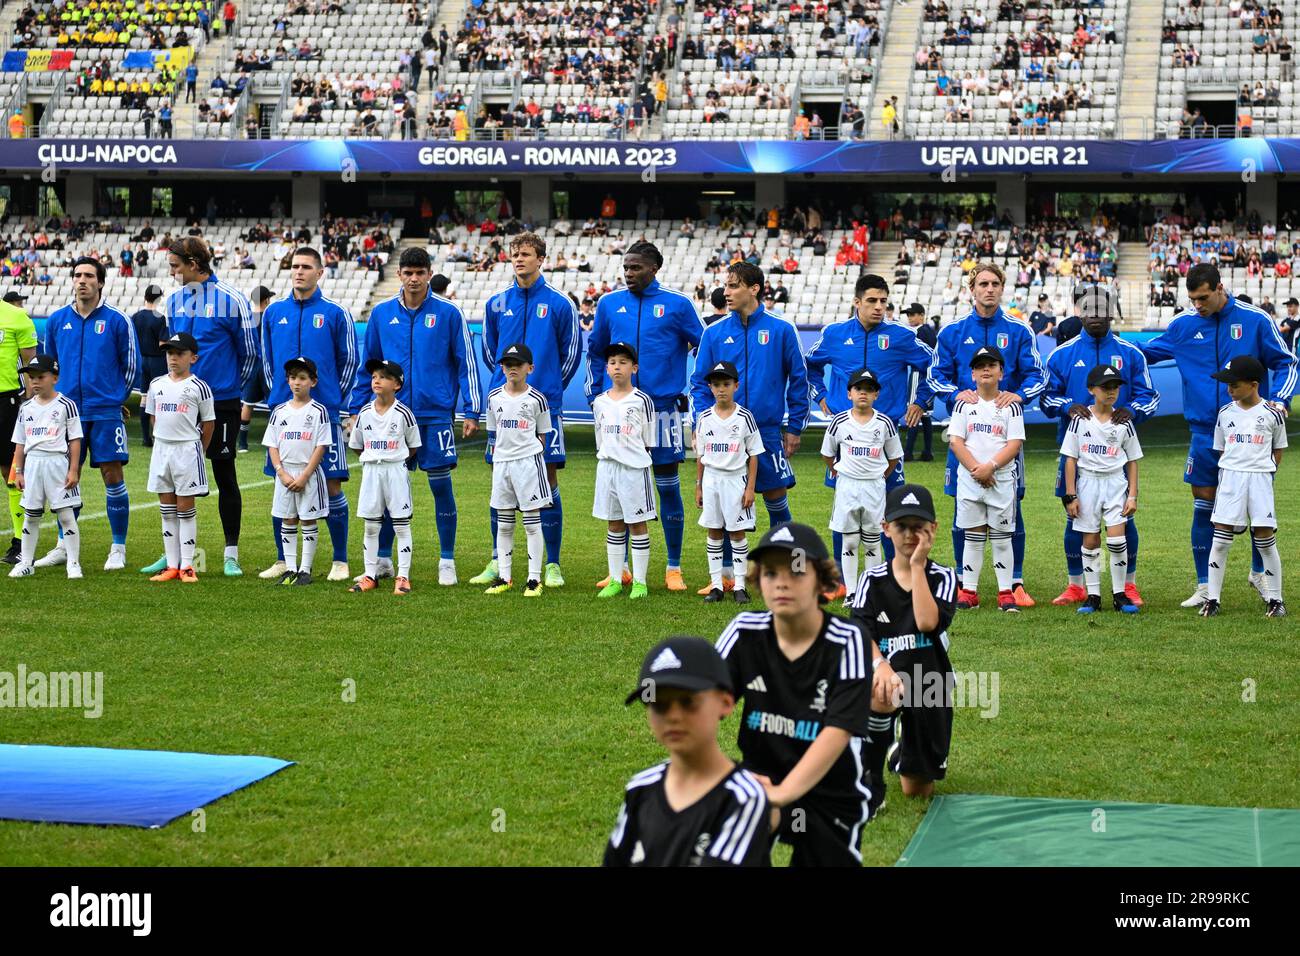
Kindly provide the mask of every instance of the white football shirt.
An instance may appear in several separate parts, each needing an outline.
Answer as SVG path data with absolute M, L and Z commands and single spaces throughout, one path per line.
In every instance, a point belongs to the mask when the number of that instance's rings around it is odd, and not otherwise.
M 356 418 L 349 444 L 352 449 L 359 451 L 360 462 L 404 462 L 411 456 L 411 451 L 421 445 L 420 431 L 413 414 L 401 401 L 395 401 L 387 411 L 381 414 L 372 402 L 365 405 Z
M 22 445 L 27 456 L 34 453 L 67 454 L 69 450 L 68 441 L 84 438 L 79 412 L 75 403 L 56 391 L 51 401 L 43 404 L 36 398 L 24 402 L 20 407 L 11 440 L 16 445 Z
M 1284 415 L 1263 401 L 1247 410 L 1234 400 L 1220 410 L 1215 426 L 1213 448 L 1222 452 L 1219 462 L 1220 469 L 1243 472 L 1274 472 L 1277 468 L 1272 455 L 1273 449 L 1288 447 Z
M 837 414 L 831 421 L 825 433 L 820 454 L 835 461 L 837 474 L 854 479 L 876 480 L 884 477 L 890 461 L 903 458 L 903 451 L 896 426 L 890 418 L 873 409 L 872 416 L 866 423 L 858 421 L 850 410 Z
M 653 464 L 649 448 L 654 447 L 657 437 L 653 401 L 647 393 L 634 388 L 624 397 L 616 398 L 608 391 L 598 395 L 593 404 L 598 459 L 615 461 L 633 468 L 648 468 Z
M 292 402 L 285 402 L 277 406 L 271 413 L 263 441 L 264 446 L 277 449 L 283 466 L 306 467 L 317 446 L 330 446 L 332 442 L 332 424 L 325 406 L 313 401 L 309 401 L 300 407 L 295 407 Z
M 201 440 L 201 422 L 216 420 L 212 392 L 207 383 L 192 374 L 178 381 L 167 375 L 156 377 L 149 387 L 145 410 L 147 414 L 154 416 L 153 434 L 156 439 L 173 442 L 189 442 Z
M 756 421 L 748 410 L 737 404 L 729 417 L 722 417 L 714 405 L 707 409 L 699 416 L 694 432 L 695 447 L 699 459 L 708 468 L 727 473 L 742 472 L 748 468 L 748 458 L 763 454 L 765 450 Z
M 1112 422 L 1102 423 L 1094 417 L 1087 419 L 1076 419 L 1071 422 L 1061 446 L 1061 454 L 1076 459 L 1081 470 L 1097 474 L 1113 474 L 1122 471 L 1127 463 L 1142 458 L 1143 454 L 1132 421 L 1120 426 Z
M 1019 403 L 1013 402 L 1001 409 L 997 408 L 994 400 L 981 399 L 975 403 L 957 402 L 948 427 L 949 435 L 962 438 L 973 457 L 980 463 L 990 461 L 1011 440 L 1024 440 L 1025 434 L 1022 411 Z M 1012 474 L 1015 464 L 1013 459 L 996 472 L 999 477 Z
M 519 395 L 511 395 L 503 385 L 489 392 L 485 422 L 487 431 L 494 434 L 491 459 L 496 463 L 530 458 L 545 451 L 541 436 L 553 431 L 548 402 L 541 392 L 531 387 Z

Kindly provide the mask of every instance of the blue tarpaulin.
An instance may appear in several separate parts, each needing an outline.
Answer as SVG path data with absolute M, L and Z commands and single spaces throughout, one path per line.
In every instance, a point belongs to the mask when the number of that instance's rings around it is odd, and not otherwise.
M 291 762 L 269 757 L 36 745 L 0 745 L 0 819 L 48 822 L 135 826 L 154 829 L 289 766 Z

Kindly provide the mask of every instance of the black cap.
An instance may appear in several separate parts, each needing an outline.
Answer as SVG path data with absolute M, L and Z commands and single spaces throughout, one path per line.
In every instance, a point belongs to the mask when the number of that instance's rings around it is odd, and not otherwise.
M 914 314 L 925 314 L 926 310 L 923 304 L 916 302 L 914 302 L 905 309 L 903 314 L 907 315 Z
M 854 388 L 857 384 L 865 383 L 878 392 L 881 387 L 878 379 L 874 373 L 869 369 L 864 367 L 853 372 L 849 378 L 847 387 L 850 389 Z
M 373 375 L 377 371 L 382 371 L 389 376 L 394 378 L 399 382 L 404 381 L 404 373 L 402 367 L 396 362 L 384 359 L 371 359 L 366 362 L 365 368 L 367 372 Z
M 523 364 L 533 364 L 533 355 L 530 348 L 525 343 L 516 343 L 507 347 L 503 352 L 500 358 L 501 363 L 509 362 Z
M 986 345 L 979 348 L 972 356 L 969 362 L 971 368 L 994 361 L 1005 366 L 1005 362 L 1000 350 L 993 346 Z
M 824 560 L 829 558 L 827 547 L 817 531 L 809 526 L 794 522 L 785 522 L 770 529 L 750 551 L 750 558 L 758 559 L 765 550 L 801 551 L 809 560 Z
M 705 380 L 709 381 L 715 378 L 729 378 L 738 382 L 739 378 L 738 371 L 732 362 L 721 360 L 714 364 L 712 368 L 704 375 Z
M 12 290 L 4 294 L 4 302 L 11 304 L 17 304 L 26 300 L 28 297 L 16 290 Z
M 635 347 L 629 343 L 620 341 L 611 343 L 607 345 L 604 351 L 604 356 L 607 360 L 616 355 L 624 355 L 631 359 L 632 363 L 637 363 L 637 355 Z
M 1086 384 L 1089 388 L 1100 385 L 1114 384 L 1118 386 L 1123 384 L 1123 378 L 1119 370 L 1108 364 L 1094 366 L 1088 374 Z
M 650 650 L 642 664 L 637 688 L 626 697 L 624 705 L 629 705 L 639 699 L 652 702 L 656 688 L 677 688 L 690 691 L 720 689 L 735 693 L 727 666 L 712 643 L 700 637 L 674 636 L 661 641 Z
M 173 334 L 160 345 L 161 349 L 165 351 L 190 351 L 198 355 L 198 344 L 194 337 L 188 332 L 179 332 Z
M 1295 305 L 1300 306 L 1300 300 L 1299 300 L 1293 296 L 1287 299 L 1283 304 L 1287 306 Z
M 905 484 L 891 489 L 887 495 L 883 517 L 884 521 L 892 521 L 907 517 L 914 517 L 933 522 L 937 520 L 931 492 L 924 486 L 917 484 Z
M 1038 301 L 1040 302 L 1049 300 L 1049 296 L 1045 293 L 1041 293 L 1038 297 Z
M 1263 382 L 1266 377 L 1266 370 L 1262 363 L 1252 356 L 1244 355 L 1231 359 L 1224 368 L 1214 373 L 1211 377 L 1218 381 L 1230 384 L 1241 381 Z
M 152 302 L 156 300 L 162 296 L 162 290 L 157 284 L 150 284 L 146 289 L 143 296 L 145 301 Z
M 18 370 L 23 373 L 46 373 L 59 374 L 59 363 L 55 358 L 46 354 L 40 353 L 35 355 L 29 363 Z
M 251 297 L 252 302 L 259 305 L 268 299 L 274 298 L 275 294 L 271 289 L 262 284 L 255 288 Z
M 317 366 L 313 360 L 304 356 L 299 356 L 285 361 L 284 370 L 287 375 L 297 370 L 304 370 L 313 378 L 317 378 Z

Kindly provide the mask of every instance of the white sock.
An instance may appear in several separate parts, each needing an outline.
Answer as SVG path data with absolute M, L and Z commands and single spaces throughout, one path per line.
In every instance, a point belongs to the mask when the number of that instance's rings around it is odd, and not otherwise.
M 1109 553 L 1111 582 L 1111 589 L 1113 594 L 1123 594 L 1128 564 L 1127 555 L 1127 538 L 1123 535 L 1115 537 L 1108 536 L 1106 540 Z
M 862 542 L 860 535 L 854 532 L 844 532 L 842 536 L 842 546 L 840 558 L 845 582 L 856 582 L 858 575 L 858 552 Z
M 197 524 L 196 509 L 192 507 L 183 511 L 178 509 L 177 514 L 180 544 L 180 565 L 181 569 L 192 568 L 194 556 L 197 544 Z
M 985 554 L 985 546 L 988 536 L 985 531 L 973 531 L 967 530 L 965 534 L 965 545 L 963 551 L 963 588 L 968 591 L 977 592 Z
M 233 559 L 238 560 L 238 545 L 227 545 L 224 549 L 224 558 Z
M 996 581 L 999 593 L 1011 590 L 1013 585 L 1013 559 L 1012 536 L 1010 532 L 999 532 L 990 533 Z
M 378 575 L 379 560 L 378 551 L 381 522 L 377 519 L 365 519 L 364 542 L 363 556 L 365 574 L 373 579 L 377 579 Z
M 650 554 L 650 540 L 649 533 L 638 535 L 632 533 L 631 538 L 632 575 L 634 583 L 646 584 Z
M 163 542 L 168 568 L 180 569 L 179 523 L 177 517 L 177 509 L 175 504 L 160 504 Z
M 497 535 L 496 546 L 497 552 L 498 574 L 503 581 L 513 581 L 513 553 L 516 518 L 514 511 L 497 510 Z
M 27 510 L 23 522 L 21 541 L 22 561 L 24 565 L 31 566 L 35 559 L 35 554 L 39 537 L 39 531 L 43 510 L 38 512 Z M 64 546 L 60 541 L 60 547 Z
M 1084 577 L 1081 573 L 1077 575 L 1073 574 L 1068 574 L 1068 583 L 1072 586 L 1084 587 Z
M 1228 554 L 1232 544 L 1234 535 L 1232 531 L 1226 531 L 1215 528 L 1213 532 L 1212 545 L 1209 558 L 1208 573 L 1208 597 L 1216 601 L 1220 600 L 1226 571 Z
M 1100 596 L 1100 548 L 1090 549 L 1086 547 L 1081 547 L 1081 554 L 1084 571 L 1083 575 L 1087 592 L 1091 596 Z
M 621 576 L 627 542 L 627 531 L 617 532 L 611 530 L 607 534 L 607 566 L 610 583 L 621 583 Z
M 301 525 L 302 555 L 299 567 L 300 572 L 311 573 L 317 547 L 319 526 L 316 522 L 308 523 L 304 521 Z
M 863 567 L 868 568 L 876 566 L 882 562 L 881 545 L 881 534 L 862 530 L 861 536 L 863 559 Z M 851 580 L 855 583 L 856 579 L 846 579 L 846 583 Z
M 723 558 L 723 539 L 707 538 L 707 558 L 711 588 L 717 590 L 721 590 L 723 586 L 722 580 Z
M 528 581 L 541 582 L 544 559 L 544 538 L 542 530 L 541 516 L 539 511 L 524 513 L 523 521 L 528 555 Z
M 733 560 L 732 564 L 736 590 L 745 590 L 746 573 L 749 551 L 747 539 L 743 538 L 732 541 Z
M 69 566 L 79 564 L 80 548 L 80 537 L 75 515 L 74 508 L 63 508 L 55 514 L 62 531 L 64 546 L 67 553 Z
M 1280 556 L 1275 533 L 1266 538 L 1256 538 L 1255 543 L 1260 553 L 1264 566 L 1264 592 L 1272 600 L 1282 600 L 1282 569 Z
M 282 521 L 280 538 L 287 572 L 297 572 L 299 568 L 297 561 L 297 538 L 298 524 L 290 525 Z
M 410 518 L 393 520 L 395 532 L 397 551 L 397 562 L 396 577 L 409 578 L 413 552 L 413 539 Z

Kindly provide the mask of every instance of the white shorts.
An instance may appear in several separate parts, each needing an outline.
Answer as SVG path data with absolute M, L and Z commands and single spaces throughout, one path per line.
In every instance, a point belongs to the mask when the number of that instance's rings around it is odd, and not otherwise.
M 729 532 L 742 531 L 753 531 L 755 527 L 755 511 L 752 503 L 748 509 L 741 506 L 747 479 L 747 471 L 727 472 L 705 467 L 701 486 L 703 510 L 698 522 L 700 526 L 709 529 L 724 529 Z
M 598 460 L 593 509 L 593 518 L 609 521 L 617 520 L 635 524 L 651 520 L 657 520 L 654 503 L 654 486 L 651 467 L 634 468 L 612 460 Z
M 1085 533 L 1096 533 L 1107 527 L 1126 524 L 1127 520 L 1122 513 L 1128 494 L 1128 482 L 1126 472 L 1122 470 L 1110 473 L 1094 473 L 1078 470 L 1076 480 L 1080 517 L 1071 520 L 1073 531 Z
M 183 442 L 173 442 L 155 439 L 150 462 L 147 490 L 154 493 L 172 493 L 184 497 L 202 497 L 208 494 L 208 480 L 206 470 L 206 459 L 201 441 Z
M 301 492 L 290 491 L 279 477 L 276 477 L 273 495 L 272 516 L 281 519 L 292 519 L 296 518 L 308 521 L 327 518 L 329 512 L 329 508 L 326 478 L 322 474 L 323 464 L 314 471 Z M 296 473 L 302 470 L 306 465 L 291 465 L 284 465 L 285 470 L 290 473 Z
M 885 479 L 856 479 L 839 475 L 836 479 L 832 516 L 829 527 L 833 531 L 841 533 L 853 533 L 865 530 L 875 533 L 881 533 L 886 493 Z
M 368 520 L 380 520 L 386 509 L 392 518 L 411 518 L 413 510 L 410 483 L 410 472 L 404 462 L 364 462 L 357 511 L 358 517 Z
M 1016 481 L 1013 474 L 997 479 L 993 488 L 985 488 L 970 480 L 969 485 L 959 481 L 956 502 L 956 526 L 962 529 L 986 526 L 993 531 L 1013 531 L 1015 527 L 1016 493 Z
M 553 501 L 543 454 L 539 453 L 531 457 L 493 463 L 490 506 L 499 511 L 532 511 L 549 507 Z
M 64 488 L 69 468 L 69 458 L 67 454 L 44 453 L 38 452 L 24 458 L 24 488 L 21 498 L 22 508 L 37 511 L 48 507 L 51 512 L 82 505 L 79 484 L 70 489 Z
M 1277 528 L 1273 486 L 1274 472 L 1240 472 L 1221 469 L 1211 519 L 1213 523 L 1233 526 L 1236 530 L 1243 530 L 1247 527 L 1260 528 Z

